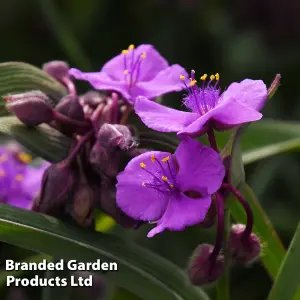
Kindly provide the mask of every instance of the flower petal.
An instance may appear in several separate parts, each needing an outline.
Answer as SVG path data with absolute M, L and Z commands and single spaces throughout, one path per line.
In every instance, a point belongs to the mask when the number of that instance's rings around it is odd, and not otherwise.
M 176 132 L 181 130 L 196 120 L 198 117 L 197 113 L 184 112 L 169 108 L 149 100 L 144 97 L 137 97 L 134 104 L 135 112 L 148 127 L 158 131 L 165 132 Z
M 156 227 L 149 232 L 147 236 L 150 238 L 159 233 L 167 229 L 173 231 L 182 231 L 185 227 L 195 225 L 203 221 L 211 204 L 211 195 L 197 199 L 192 199 L 188 197 L 183 194 L 179 194 L 175 197 L 170 198 L 166 211 L 158 222 Z
M 202 195 L 215 193 L 221 186 L 225 173 L 225 169 L 220 156 L 217 152 L 210 148 L 202 145 L 201 143 L 189 137 L 185 137 L 176 149 L 175 156 L 179 166 L 179 171 L 177 175 L 178 182 L 181 192 L 190 191 L 199 191 Z
M 132 57 L 134 64 L 140 56 L 144 53 L 146 54 L 146 58 L 141 61 L 140 71 L 139 76 L 139 80 L 146 81 L 150 80 L 156 76 L 159 72 L 165 69 L 169 66 L 168 63 L 158 52 L 152 45 L 144 44 L 139 46 L 135 49 L 129 51 L 126 55 L 126 61 L 127 69 L 130 69 L 132 65 Z M 124 54 L 119 54 L 106 63 L 102 68 L 101 72 L 108 74 L 112 78 L 116 80 L 123 80 L 125 67 L 124 62 Z
M 161 169 L 158 163 L 153 163 L 151 160 L 151 155 L 155 155 L 158 160 L 160 160 L 167 156 L 171 156 L 171 154 L 166 152 L 152 151 L 142 154 L 132 159 L 127 165 L 124 171 L 120 173 L 117 177 L 118 182 L 116 186 L 117 190 L 116 199 L 117 197 L 117 205 L 129 216 L 137 220 L 150 221 L 155 221 L 159 219 L 165 210 L 168 202 L 169 194 L 168 192 L 164 193 L 152 188 L 147 187 L 142 185 L 143 182 L 152 182 L 154 177 L 147 172 L 148 171 L 154 174 L 160 173 Z M 161 190 L 165 190 L 165 184 L 162 180 Z M 146 164 L 145 169 L 141 168 L 140 163 Z
M 180 91 L 186 88 L 179 78 L 181 74 L 188 77 L 188 75 L 184 68 L 179 65 L 175 64 L 158 73 L 156 77 L 149 81 L 145 81 L 137 83 L 138 89 L 139 87 L 140 94 L 136 94 L 136 96 L 144 96 L 148 98 L 153 98 L 163 94 L 175 91 Z
M 267 88 L 262 80 L 257 80 L 245 79 L 239 83 L 233 82 L 228 88 L 222 95 L 222 103 L 229 101 L 233 99 L 238 102 L 250 109 L 259 111 L 264 105 L 267 98 Z
M 127 83 L 124 81 L 124 77 L 121 81 L 114 79 L 105 73 L 103 72 L 94 72 L 84 73 L 77 69 L 73 68 L 69 70 L 69 74 L 79 80 L 84 80 L 89 82 L 95 89 L 102 90 L 110 90 L 119 92 L 125 99 L 129 99 L 131 98 L 128 87 Z

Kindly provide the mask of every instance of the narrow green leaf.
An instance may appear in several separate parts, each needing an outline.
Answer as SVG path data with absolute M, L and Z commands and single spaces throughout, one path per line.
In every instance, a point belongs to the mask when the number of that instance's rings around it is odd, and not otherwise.
M 177 266 L 157 255 L 147 250 L 132 243 L 107 234 L 91 232 L 63 223 L 55 218 L 27 211 L 1 204 L 0 207 L 0 240 L 14 245 L 67 260 L 74 259 L 84 262 L 90 262 L 99 259 L 103 262 L 117 262 L 118 266 L 118 271 L 105 272 L 101 273 L 117 285 L 124 288 L 146 300 L 160 299 L 169 300 L 184 300 L 209 299 L 201 289 L 191 286 L 187 281 L 186 275 Z
M 51 76 L 46 73 L 42 70 L 36 67 L 26 63 L 20 62 L 6 62 L 4 63 L 0 63 L 0 97 L 10 94 L 20 93 L 32 90 L 39 90 L 43 92 L 48 95 L 53 102 L 54 106 L 61 98 L 67 94 L 66 88 Z M 0 105 L 1 109 L 0 111 L 1 115 L 8 114 L 4 107 L 4 102 L 1 98 Z
M 247 200 L 251 207 L 254 217 L 254 231 L 259 237 L 262 243 L 263 250 L 262 251 L 261 260 L 269 274 L 273 280 L 277 276 L 280 266 L 284 258 L 285 254 L 285 250 L 277 234 L 270 221 L 266 215 L 258 200 L 256 198 L 250 186 L 246 184 L 240 187 L 242 193 Z M 246 216 L 243 208 L 240 204 L 236 199 L 232 197 L 230 206 L 231 208 L 232 215 L 238 223 L 246 223 Z
M 285 257 L 280 268 L 278 275 L 273 286 L 269 295 L 268 300 L 273 300 L 292 299 L 296 300 L 295 296 L 300 286 L 299 266 L 300 256 L 300 222 L 299 224 L 292 241 Z
M 71 144 L 71 139 L 64 135 L 58 131 L 45 125 L 42 125 L 35 128 L 30 128 L 22 124 L 16 117 L 12 116 L 5 117 L 0 117 L 0 132 L 8 135 L 16 139 L 18 142 L 37 155 L 50 162 L 55 163 L 60 161 L 64 159 L 68 154 Z

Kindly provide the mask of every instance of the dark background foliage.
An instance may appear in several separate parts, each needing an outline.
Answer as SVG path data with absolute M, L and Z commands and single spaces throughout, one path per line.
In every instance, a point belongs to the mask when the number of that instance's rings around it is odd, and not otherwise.
M 284 1 L 276 0 L 212 1 L 190 0 L 115 1 L 85 0 L 62 0 L 58 1 L 44 0 L 1 0 L 0 5 L 0 34 L 1 38 L 0 61 L 23 61 L 39 66 L 48 61 L 56 59 L 68 61 L 71 66 L 87 71 L 98 71 L 104 63 L 132 43 L 136 45 L 143 43 L 153 44 L 170 63 L 178 63 L 189 69 L 195 69 L 199 77 L 203 73 L 220 73 L 222 86 L 226 87 L 231 81 L 240 81 L 245 78 L 262 79 L 269 85 L 277 72 L 282 74 L 282 83 L 276 95 L 264 110 L 265 117 L 288 120 L 300 120 L 300 112 L 298 70 L 300 63 L 300 2 L 296 0 Z M 299 154 L 284 154 L 261 161 L 247 168 L 247 178 L 279 233 L 284 243 L 288 245 L 297 223 L 300 207 L 299 183 L 300 173 Z M 141 229 L 137 234 L 125 233 L 117 228 L 116 232 L 134 240 L 170 259 L 180 266 L 185 267 L 189 256 L 195 247 L 204 240 L 213 241 L 213 235 L 208 231 L 192 228 L 182 233 L 166 233 L 151 240 L 145 238 L 146 229 Z M 260 263 L 251 266 L 234 269 L 232 283 L 233 299 L 265 299 L 272 283 Z M 180 94 L 175 94 L 165 97 L 166 105 L 180 106 Z M 118 294 L 118 299 L 135 299 L 133 295 L 128 295 L 123 291 Z M 14 250 L 20 256 L 24 256 L 23 250 Z M 2 249 L 2 259 L 7 250 L 7 246 Z M 83 91 L 89 85 L 79 84 Z

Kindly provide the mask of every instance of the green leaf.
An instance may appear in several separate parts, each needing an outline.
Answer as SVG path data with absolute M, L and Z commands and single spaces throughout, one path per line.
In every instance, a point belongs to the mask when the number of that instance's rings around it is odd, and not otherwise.
M 251 124 L 243 134 L 241 142 L 241 146 L 243 163 L 246 165 L 271 156 L 286 152 L 294 151 L 300 149 L 300 122 L 295 122 L 281 121 L 269 119 L 265 119 Z M 218 145 L 221 149 L 225 146 L 233 131 L 229 132 L 216 133 Z
M 12 116 L 5 117 L 0 117 L 0 132 L 8 135 L 16 139 L 18 142 L 37 155 L 50 162 L 55 163 L 60 161 L 64 159 L 68 154 L 71 144 L 72 140 L 58 131 L 45 125 L 42 125 L 35 128 L 30 128 L 22 124 L 16 117 Z
M 0 63 L 0 97 L 10 94 L 20 93 L 32 90 L 39 90 L 43 92 L 48 95 L 53 102 L 53 106 L 63 97 L 67 94 L 66 88 L 55 79 L 51 76 L 46 73 L 42 70 L 36 67 L 26 63 L 20 62 L 6 62 L 4 63 Z M 7 114 L 7 112 L 4 107 L 4 102 L 3 99 L 0 103 L 0 115 Z
M 299 266 L 300 256 L 300 222 L 294 236 L 287 253 L 281 266 L 277 277 L 269 295 L 268 300 L 296 299 L 300 300 L 298 292 L 297 299 L 295 296 L 300 286 Z
M 118 286 L 122 287 L 146 300 L 160 299 L 169 300 L 185 300 L 208 299 L 205 293 L 200 289 L 190 285 L 184 272 L 172 263 L 149 251 L 130 242 L 111 235 L 86 231 L 81 228 L 74 227 L 63 223 L 55 218 L 23 210 L 3 204 L 0 204 L 0 240 L 7 243 L 67 260 L 72 259 L 82 262 L 90 262 L 99 259 L 103 262 L 117 262 L 118 266 L 118 271 L 105 272 L 101 273 Z
M 244 186 L 240 186 L 241 191 L 247 200 L 251 207 L 253 213 L 254 219 L 254 226 L 253 230 L 259 237 L 262 243 L 262 251 L 261 260 L 269 274 L 273 280 L 277 276 L 280 266 L 284 258 L 285 254 L 285 250 L 276 232 L 271 223 L 260 204 L 256 198 L 251 188 L 246 184 L 242 185 Z M 237 222 L 245 224 L 246 222 L 246 217 L 244 209 L 241 205 L 235 198 L 232 197 L 230 198 L 231 202 L 230 207 L 232 215 Z

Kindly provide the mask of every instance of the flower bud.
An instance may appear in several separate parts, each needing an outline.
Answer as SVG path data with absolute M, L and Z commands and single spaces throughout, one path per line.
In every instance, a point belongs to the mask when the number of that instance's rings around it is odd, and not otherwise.
M 237 224 L 233 225 L 231 231 L 228 242 L 228 247 L 231 258 L 236 261 L 240 263 L 249 263 L 256 259 L 260 255 L 261 249 L 261 244 L 259 239 L 256 234 L 252 233 L 245 240 L 244 231 L 246 227 L 244 224 Z
M 128 127 L 127 127 L 123 125 L 115 124 L 116 125 L 108 124 L 107 123 L 102 125 L 98 133 L 98 140 L 101 146 L 109 149 L 118 147 L 122 150 L 127 150 L 137 145 L 136 144 L 136 143 Z
M 54 116 L 52 107 L 49 104 L 49 99 L 45 94 L 40 91 L 32 91 L 21 94 L 17 94 L 4 97 L 4 99 L 7 103 L 7 108 L 10 112 L 14 113 L 19 120 L 28 126 L 36 126 L 42 123 L 47 123 L 53 120 Z
M 79 102 L 78 97 L 73 95 L 68 95 L 63 98 L 55 108 L 56 111 L 72 119 L 79 121 L 85 121 L 83 109 Z
M 62 163 L 54 164 L 48 167 L 45 171 L 42 180 L 42 187 L 40 195 L 34 200 L 32 205 L 31 210 L 43 213 L 54 216 L 60 216 L 64 215 L 66 203 L 72 199 L 73 195 L 73 190 L 77 180 L 76 181 L 75 173 L 73 167 L 66 166 Z
M 44 64 L 43 66 L 43 70 L 50 75 L 59 81 L 61 81 L 64 79 L 62 78 L 68 77 L 69 66 L 66 62 L 60 61 L 51 61 L 49 62 Z
M 100 205 L 102 210 L 116 220 L 116 222 L 125 228 L 133 228 L 138 222 L 125 214 L 117 205 L 116 202 L 116 189 L 115 187 L 116 183 L 116 179 L 102 178 L 101 183 L 101 194 Z
M 79 101 L 82 106 L 87 105 L 94 109 L 101 103 L 105 102 L 107 97 L 107 96 L 96 91 L 90 91 L 79 97 Z
M 214 247 L 212 245 L 206 244 L 202 244 L 195 249 L 187 270 L 188 276 L 192 284 L 199 286 L 214 282 L 219 279 L 223 272 L 224 268 L 224 259 L 223 255 L 218 255 L 215 261 L 210 260 Z

